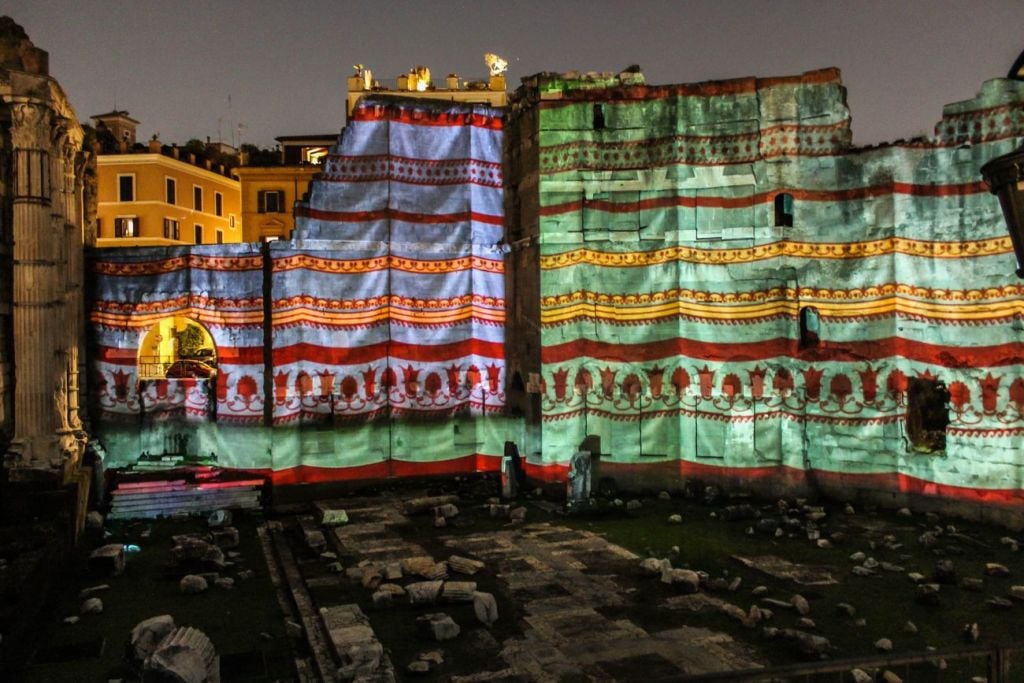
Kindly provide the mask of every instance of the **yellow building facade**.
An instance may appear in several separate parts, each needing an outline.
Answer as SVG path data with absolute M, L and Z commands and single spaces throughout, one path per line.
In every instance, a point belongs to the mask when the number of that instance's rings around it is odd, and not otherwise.
M 318 164 L 254 167 L 240 166 L 231 171 L 240 184 L 241 200 L 241 218 L 243 229 L 240 241 L 251 242 L 290 238 L 295 225 L 293 208 L 296 201 L 301 199 L 308 190 L 310 180 L 322 169 Z
M 240 182 L 221 172 L 219 167 L 208 167 L 162 153 L 159 142 L 154 140 L 146 153 L 101 154 L 97 158 L 98 231 L 97 247 L 162 246 L 242 242 L 243 238 Z

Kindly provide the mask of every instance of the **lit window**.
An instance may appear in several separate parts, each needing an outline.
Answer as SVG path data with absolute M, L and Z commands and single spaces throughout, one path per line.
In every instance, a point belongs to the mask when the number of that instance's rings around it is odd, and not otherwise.
M 139 218 L 136 216 L 129 217 L 116 217 L 114 220 L 114 227 L 115 237 L 121 238 L 126 237 L 139 237 Z
M 164 218 L 164 238 L 168 239 L 179 240 L 180 238 L 180 228 L 179 223 L 176 219 Z
M 258 213 L 278 213 L 283 212 L 284 198 L 284 192 L 281 190 L 267 190 L 258 192 Z
M 199 224 L 194 224 L 194 244 L 203 244 L 203 226 Z
M 166 203 L 173 205 L 176 204 L 176 179 L 167 177 L 166 180 L 165 187 Z
M 215 192 L 215 216 L 223 216 L 223 195 L 219 192 Z
M 135 179 L 134 175 L 118 175 L 118 201 L 125 202 L 130 202 L 135 200 Z
M 194 186 L 193 191 L 193 209 L 196 211 L 203 211 L 203 188 L 199 186 Z

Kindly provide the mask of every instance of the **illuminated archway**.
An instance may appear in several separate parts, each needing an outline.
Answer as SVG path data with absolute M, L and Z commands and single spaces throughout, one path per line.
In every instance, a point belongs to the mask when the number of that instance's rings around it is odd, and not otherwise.
M 182 316 L 172 316 L 160 320 L 146 333 L 138 350 L 138 375 L 140 380 L 151 380 L 197 378 L 210 378 L 216 374 L 217 360 L 217 351 L 212 335 L 203 325 L 192 319 Z

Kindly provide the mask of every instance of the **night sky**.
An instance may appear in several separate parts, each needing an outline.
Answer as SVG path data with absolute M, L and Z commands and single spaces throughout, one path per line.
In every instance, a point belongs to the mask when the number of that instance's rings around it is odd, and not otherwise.
M 521 77 L 541 71 L 616 71 L 638 63 L 651 84 L 692 82 L 747 76 L 780 76 L 836 65 L 843 72 L 857 145 L 930 133 L 943 104 L 972 97 L 985 79 L 1003 76 L 1024 47 L 1024 0 L 830 0 L 757 2 L 752 0 L 667 1 L 633 0 L 462 2 L 439 0 L 404 2 L 378 0 L 301 2 L 213 0 L 204 1 L 4 0 L 0 9 L 24 27 L 35 44 L 49 52 L 51 72 L 65 88 L 81 120 L 115 108 L 126 109 L 140 122 L 140 140 L 158 132 L 163 142 L 183 142 L 192 137 L 272 146 L 274 136 L 337 132 L 344 124 L 345 80 L 357 61 L 372 69 L 376 79 L 391 79 L 420 63 L 430 68 L 437 83 L 451 70 L 464 77 L 485 77 L 484 52 L 494 52 L 509 60 L 509 84 L 515 88 Z

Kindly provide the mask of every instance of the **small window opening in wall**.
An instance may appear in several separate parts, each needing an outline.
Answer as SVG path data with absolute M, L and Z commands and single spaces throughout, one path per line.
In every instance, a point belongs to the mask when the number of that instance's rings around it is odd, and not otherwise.
M 907 389 L 907 404 L 906 427 L 911 450 L 920 453 L 932 453 L 945 451 L 946 429 L 949 423 L 949 415 L 948 411 L 949 393 L 944 383 L 936 379 L 924 378 L 909 378 Z
M 774 209 L 775 219 L 774 223 L 776 227 L 793 227 L 793 196 L 788 193 L 781 193 L 775 196 L 774 203 Z
M 593 130 L 603 130 L 605 127 L 604 105 L 600 103 L 593 105 Z
M 817 347 L 820 342 L 820 320 L 818 312 L 816 308 L 810 306 L 800 307 L 799 327 L 800 325 L 800 348 L 804 349 Z

